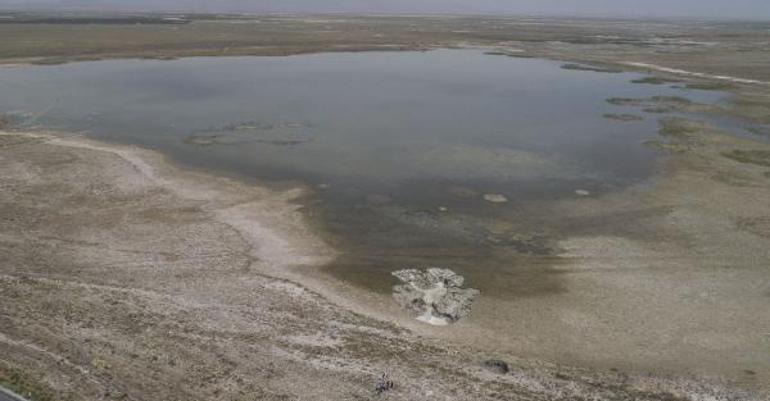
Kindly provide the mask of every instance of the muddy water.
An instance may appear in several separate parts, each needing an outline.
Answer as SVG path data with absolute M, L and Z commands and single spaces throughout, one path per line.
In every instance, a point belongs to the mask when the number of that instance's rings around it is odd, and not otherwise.
M 557 274 L 551 273 L 555 241 L 568 223 L 548 214 L 547 202 L 568 197 L 593 196 L 644 181 L 651 173 L 656 155 L 640 143 L 656 135 L 658 115 L 606 102 L 611 97 L 685 96 L 698 102 L 717 102 L 720 94 L 630 83 L 639 74 L 617 74 L 563 69 L 552 61 L 490 56 L 474 50 L 441 50 L 424 53 L 319 54 L 277 58 L 196 58 L 173 61 L 126 60 L 8 69 L 0 73 L 0 112 L 11 112 L 18 123 L 86 133 L 91 137 L 155 148 L 186 164 L 266 181 L 298 180 L 319 188 L 307 211 L 344 253 L 328 272 L 358 285 L 385 293 L 392 283 L 388 272 L 403 267 L 441 266 L 458 270 L 486 294 L 501 297 L 526 297 L 562 290 Z M 483 199 L 485 194 L 503 195 L 507 202 L 495 203 Z M 642 118 L 611 119 L 604 115 L 629 113 Z

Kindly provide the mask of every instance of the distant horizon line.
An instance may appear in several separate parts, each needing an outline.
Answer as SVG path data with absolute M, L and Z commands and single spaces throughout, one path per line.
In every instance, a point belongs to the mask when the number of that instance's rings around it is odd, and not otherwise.
M 620 20 L 639 21 L 661 21 L 722 22 L 761 22 L 770 23 L 770 18 L 726 16 L 722 17 L 663 15 L 636 15 L 632 16 L 616 14 L 589 13 L 583 14 L 535 13 L 480 13 L 462 12 L 367 12 L 345 11 L 317 11 L 309 12 L 287 11 L 267 11 L 263 12 L 247 11 L 206 11 L 186 9 L 122 9 L 118 8 L 108 9 L 100 9 L 89 7 L 70 7 L 54 8 L 43 6 L 39 7 L 0 5 L 0 13 L 38 12 L 57 13 L 87 12 L 105 14 L 124 14 L 128 13 L 151 14 L 223 15 L 228 16 L 325 16 L 334 15 L 340 16 L 387 17 L 455 17 L 520 18 L 586 19 Z

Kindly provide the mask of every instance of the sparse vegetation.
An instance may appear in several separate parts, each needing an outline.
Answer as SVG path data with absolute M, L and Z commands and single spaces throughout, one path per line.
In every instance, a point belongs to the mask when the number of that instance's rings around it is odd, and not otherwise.
M 8 115 L 4 114 L 0 114 L 0 130 L 6 129 L 10 127 L 11 123 L 11 119 Z
M 748 130 L 750 132 L 757 135 L 768 136 L 770 136 L 770 127 L 749 127 Z
M 164 24 L 186 24 L 191 21 L 183 17 L 167 17 L 154 15 L 140 16 L 42 16 L 21 14 L 23 15 L 17 15 L 12 18 L 0 18 L 0 24 L 90 24 L 119 25 Z
M 620 106 L 634 106 L 642 104 L 644 100 L 643 99 L 625 98 L 618 97 L 614 97 L 606 100 L 609 104 Z
M 0 364 L 0 385 L 11 390 L 19 395 L 27 398 L 31 401 L 66 401 L 71 399 L 64 397 L 60 394 L 56 394 L 50 389 L 40 384 L 18 369 L 10 368 Z
M 606 73 L 621 73 L 622 70 L 614 68 L 604 67 L 585 65 L 573 63 L 569 63 L 561 66 L 562 69 L 569 70 L 584 71 Z
M 640 84 L 645 84 L 660 85 L 668 83 L 676 83 L 681 81 L 675 79 L 665 78 L 654 76 L 642 77 L 644 78 L 635 79 L 630 82 Z
M 720 91 L 729 90 L 735 88 L 734 84 L 727 82 L 713 82 L 705 82 L 689 83 L 684 86 L 688 89 L 701 90 L 713 90 Z
M 666 118 L 661 121 L 660 126 L 659 134 L 663 136 L 674 137 L 681 137 L 698 132 L 699 126 L 694 122 L 681 118 Z
M 694 103 L 691 100 L 683 97 L 677 96 L 654 96 L 650 98 L 650 102 L 678 105 L 690 105 Z
M 760 166 L 770 167 L 770 150 L 734 150 L 732 151 L 722 153 L 723 156 L 741 163 L 752 164 Z
M 663 114 L 671 112 L 672 111 L 668 108 L 662 107 L 648 107 L 643 109 L 644 112 L 648 113 L 659 114 Z
M 638 115 L 628 114 L 604 114 L 603 117 L 607 119 L 625 122 L 641 121 L 645 119 L 644 118 Z

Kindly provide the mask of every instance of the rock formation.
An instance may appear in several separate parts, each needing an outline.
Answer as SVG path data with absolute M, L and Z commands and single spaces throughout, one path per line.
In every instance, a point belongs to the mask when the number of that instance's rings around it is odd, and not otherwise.
M 480 291 L 468 288 L 461 288 L 464 278 L 450 270 L 438 268 L 429 268 L 424 271 L 413 269 L 401 270 L 391 273 L 404 283 L 394 287 L 394 297 L 400 305 L 415 315 L 418 320 L 435 325 L 444 325 L 455 322 L 469 313 L 474 298 Z

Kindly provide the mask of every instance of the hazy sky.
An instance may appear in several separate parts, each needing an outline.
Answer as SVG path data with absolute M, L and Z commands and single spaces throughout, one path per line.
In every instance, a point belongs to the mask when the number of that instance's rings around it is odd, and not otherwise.
M 644 17 L 654 16 L 695 17 L 770 19 L 770 0 L 0 0 L 0 6 L 39 6 L 44 5 L 59 8 L 78 8 L 103 9 L 234 12 L 253 12 L 260 13 L 289 12 L 412 13 L 456 13 L 570 15 Z

